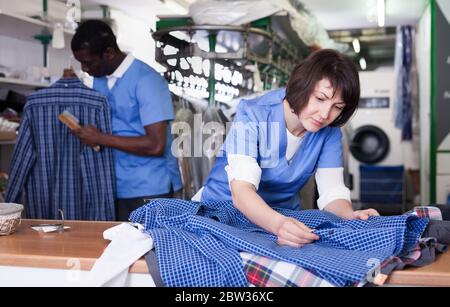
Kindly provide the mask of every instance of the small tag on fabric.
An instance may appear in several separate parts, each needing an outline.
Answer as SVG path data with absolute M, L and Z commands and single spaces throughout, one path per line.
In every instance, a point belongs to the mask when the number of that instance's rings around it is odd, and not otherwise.
M 60 231 L 61 230 L 61 226 L 55 225 L 46 225 L 42 226 L 31 226 L 32 229 L 39 232 L 49 233 L 50 232 Z M 66 230 L 70 229 L 70 226 L 64 226 L 64 230 Z
M 377 275 L 374 279 L 373 283 L 378 286 L 383 286 L 386 281 L 388 277 L 389 276 L 381 273 Z

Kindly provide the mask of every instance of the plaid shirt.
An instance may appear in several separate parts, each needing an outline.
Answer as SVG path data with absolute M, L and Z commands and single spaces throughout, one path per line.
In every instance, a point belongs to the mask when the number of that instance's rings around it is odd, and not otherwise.
M 297 265 L 283 261 L 277 260 L 262 256 L 241 252 L 240 254 L 243 260 L 246 277 L 250 285 L 258 287 L 333 287 L 332 284 Z
M 248 253 L 240 253 L 244 264 L 245 272 L 248 281 L 251 285 L 259 287 L 328 287 L 333 286 L 325 280 L 306 270 L 300 267 L 290 263 L 261 256 Z M 422 245 L 429 241 L 426 239 L 420 239 L 419 243 L 414 247 L 401 255 L 397 256 L 392 256 L 380 265 L 380 271 L 373 281 L 375 285 L 383 285 L 389 275 L 384 274 L 384 268 L 393 263 L 403 263 L 405 266 L 414 264 L 422 255 Z M 428 218 L 434 220 L 442 220 L 441 212 L 438 208 L 430 206 L 418 206 L 404 214 L 415 215 L 421 218 Z M 367 282 L 362 280 L 361 285 Z
M 406 213 L 406 214 L 410 214 L 415 215 L 421 218 L 428 218 L 432 220 L 442 220 L 442 213 L 440 209 L 436 207 L 432 206 L 417 206 L 413 208 L 413 209 Z
M 152 201 L 132 212 L 130 221 L 142 224 L 153 238 L 164 284 L 168 286 L 243 286 L 248 285 L 239 251 L 243 251 L 295 264 L 338 286 L 351 285 L 364 279 L 371 269 L 370 261 L 375 260 L 381 263 L 392 255 L 396 255 L 415 246 L 428 221 L 411 215 L 387 217 L 371 217 L 368 221 L 356 220 L 344 221 L 329 213 L 316 210 L 297 211 L 284 209 L 277 209 L 280 213 L 297 219 L 316 231 L 321 238 L 317 243 L 307 245 L 300 249 L 280 246 L 276 243 L 276 237 L 253 224 L 227 201 L 207 202 L 194 202 L 171 199 L 159 199 Z
M 398 256 L 393 256 L 391 257 L 381 264 L 379 274 L 373 279 L 373 284 L 380 286 L 384 284 L 392 270 L 391 266 L 395 266 L 395 270 L 408 266 L 413 266 L 422 256 L 423 249 L 429 246 L 435 245 L 437 251 L 442 250 L 440 251 L 447 250 L 445 246 L 436 242 L 435 238 L 421 238 L 416 246 Z M 426 218 L 432 220 L 442 220 L 442 214 L 439 208 L 431 206 L 417 206 L 405 214 L 414 215 L 422 218 Z
M 57 117 L 66 109 L 80 120 L 81 125 L 95 125 L 100 131 L 111 133 L 110 110 L 105 98 L 100 94 L 86 87 L 77 78 L 60 79 L 48 88 L 36 92 L 30 95 L 24 110 L 17 141 L 14 151 L 6 196 L 6 201 L 20 203 L 22 192 L 25 188 L 25 202 L 27 217 L 39 219 L 59 219 L 58 209 L 62 209 L 67 219 L 88 220 L 114 220 L 114 193 L 115 189 L 114 174 L 114 164 L 111 148 L 102 148 L 100 152 L 96 152 L 91 148 L 82 144 Z

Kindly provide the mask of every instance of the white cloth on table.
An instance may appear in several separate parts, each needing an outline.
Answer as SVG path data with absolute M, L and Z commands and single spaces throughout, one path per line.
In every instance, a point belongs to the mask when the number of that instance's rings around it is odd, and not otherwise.
M 127 280 L 129 267 L 133 264 L 149 251 L 153 248 L 153 239 L 141 229 L 137 229 L 129 223 L 124 223 L 105 230 L 103 235 L 104 239 L 112 240 L 99 259 L 95 263 L 90 273 L 89 286 L 124 286 Z

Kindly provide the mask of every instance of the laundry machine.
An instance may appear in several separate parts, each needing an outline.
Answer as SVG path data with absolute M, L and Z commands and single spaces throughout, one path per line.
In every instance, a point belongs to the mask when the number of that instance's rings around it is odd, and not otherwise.
M 395 127 L 395 116 L 394 112 L 395 108 L 394 104 L 395 98 L 396 79 L 393 69 L 383 69 L 383 70 L 360 72 L 361 97 L 358 109 L 354 115 L 344 128 L 349 148 L 347 164 L 349 176 L 351 184 L 351 196 L 352 200 L 360 200 L 360 165 L 381 166 L 396 166 L 403 165 L 403 155 L 401 143 L 401 130 Z

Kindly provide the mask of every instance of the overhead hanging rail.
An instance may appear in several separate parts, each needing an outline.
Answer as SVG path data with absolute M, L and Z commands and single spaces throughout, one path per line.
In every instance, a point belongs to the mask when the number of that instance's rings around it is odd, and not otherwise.
M 190 18 L 162 18 L 157 23 L 157 29 L 151 34 L 156 42 L 155 60 L 167 68 L 166 77 L 170 81 L 186 83 L 185 78 L 192 80 L 192 76 L 208 80 L 209 104 L 214 104 L 214 98 L 218 83 L 223 83 L 214 73 L 216 64 L 231 70 L 233 74 L 237 70 L 242 76 L 242 83 L 230 85 L 239 90 L 234 96 L 240 96 L 252 92 L 255 84 L 255 68 L 257 67 L 265 89 L 270 89 L 273 85 L 282 86 L 286 84 L 290 71 L 307 53 L 307 47 L 298 39 L 294 44 L 286 33 L 276 33 L 281 30 L 279 19 L 280 15 L 276 18 L 267 17 L 256 21 L 244 26 L 212 25 L 195 25 Z M 192 66 L 192 58 L 199 58 L 203 61 L 208 60 L 209 70 L 195 71 Z

